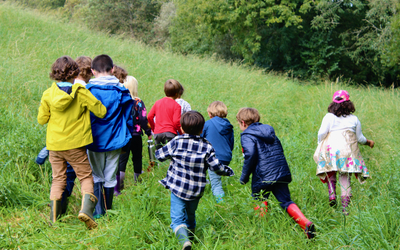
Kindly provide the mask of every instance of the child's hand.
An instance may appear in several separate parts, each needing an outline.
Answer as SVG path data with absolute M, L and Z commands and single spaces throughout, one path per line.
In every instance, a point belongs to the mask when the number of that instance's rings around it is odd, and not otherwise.
M 225 169 L 226 173 L 227 174 L 225 175 L 230 177 L 235 175 L 234 171 L 229 167 L 227 167 L 226 171 Z
M 367 145 L 371 148 L 373 148 L 375 143 L 373 143 L 375 142 L 371 140 L 367 140 L 366 146 Z

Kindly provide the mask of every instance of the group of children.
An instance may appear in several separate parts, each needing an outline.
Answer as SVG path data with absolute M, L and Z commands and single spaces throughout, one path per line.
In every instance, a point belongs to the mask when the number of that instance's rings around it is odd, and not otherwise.
M 131 151 L 134 168 L 134 178 L 136 182 L 142 172 L 142 140 L 143 130 L 150 140 L 154 138 L 157 149 L 155 157 L 160 161 L 171 160 L 165 179 L 158 181 L 171 192 L 171 227 L 185 250 L 191 248 L 196 226 L 195 212 L 207 184 L 206 174 L 208 169 L 213 194 L 217 203 L 224 202 L 224 193 L 220 176 L 233 176 L 235 172 L 229 167 L 234 143 L 233 125 L 226 119 L 227 107 L 223 102 L 217 101 L 211 103 L 207 109 L 210 120 L 206 121 L 199 112 L 191 110 L 191 106 L 181 98 L 184 88 L 178 81 L 169 78 L 164 85 L 165 97 L 155 102 L 148 115 L 143 101 L 137 97 L 138 82 L 123 69 L 114 65 L 109 55 L 99 55 L 92 60 L 82 56 L 75 61 L 66 55 L 57 59 L 51 70 L 50 77 L 58 82 L 43 93 L 38 118 L 40 124 L 48 123 L 46 142 L 53 173 L 53 178 L 50 195 L 51 205 L 50 221 L 54 222 L 67 210 L 63 193 L 71 194 L 68 184 L 68 169 L 73 169 L 81 184 L 82 194 L 82 206 L 78 216 L 90 230 L 97 227 L 95 220 L 105 214 L 107 209 L 112 209 L 113 195 L 119 195 L 123 185 L 127 161 Z M 266 216 L 268 195 L 272 192 L 280 203 L 281 207 L 299 224 L 309 239 L 315 236 L 315 225 L 304 216 L 298 207 L 291 199 L 288 185 L 292 178 L 280 141 L 271 125 L 261 124 L 259 112 L 253 108 L 241 108 L 236 116 L 241 131 L 241 143 L 244 159 L 240 182 L 245 185 L 252 175 L 252 196 L 262 203 L 254 208 L 262 216 Z M 350 182 L 351 173 L 355 173 L 360 181 L 370 176 L 358 148 L 357 143 L 374 146 L 374 142 L 366 139 L 362 134 L 359 119 L 352 114 L 355 110 L 347 92 L 342 90 L 335 93 L 318 134 L 318 147 L 314 155 L 317 165 L 317 175 L 328 184 L 329 200 L 332 206 L 336 204 L 336 173 L 339 172 L 339 182 L 342 188 L 342 199 L 343 213 L 347 214 L 346 209 L 351 197 Z

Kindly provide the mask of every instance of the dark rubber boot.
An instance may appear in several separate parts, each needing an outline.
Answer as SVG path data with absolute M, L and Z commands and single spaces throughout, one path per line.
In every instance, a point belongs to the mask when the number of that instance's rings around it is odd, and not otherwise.
M 80 220 L 85 223 L 88 229 L 94 229 L 98 226 L 94 219 L 93 215 L 93 211 L 96 205 L 97 201 L 96 197 L 92 194 L 88 193 L 84 193 L 82 199 L 81 211 L 79 211 L 79 215 L 78 216 L 79 220 Z
M 105 200 L 106 208 L 107 210 L 111 210 L 112 208 L 113 199 L 114 193 L 114 188 L 105 188 L 104 186 Z
M 66 214 L 68 206 L 69 200 L 68 202 L 68 197 L 64 197 L 64 195 L 61 201 L 60 208 L 60 216 L 64 216 Z
M 193 242 L 195 238 L 195 229 L 188 229 L 188 237 L 191 242 Z
M 51 200 L 50 203 L 51 211 L 50 216 L 50 220 L 52 223 L 56 222 L 59 218 L 61 214 L 61 200 Z
M 105 207 L 105 203 L 103 191 L 103 183 L 101 182 L 96 182 L 98 183 L 94 183 L 94 194 L 98 201 L 96 207 L 95 205 L 95 210 L 93 214 L 93 217 L 97 219 L 104 215 L 106 212 Z

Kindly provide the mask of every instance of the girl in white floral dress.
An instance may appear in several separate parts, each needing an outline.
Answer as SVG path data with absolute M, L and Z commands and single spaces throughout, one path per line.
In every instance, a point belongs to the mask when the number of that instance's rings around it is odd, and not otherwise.
M 365 138 L 361 130 L 361 124 L 358 118 L 354 115 L 355 109 L 354 105 L 350 100 L 348 92 L 344 90 L 339 90 L 333 95 L 332 102 L 328 108 L 328 112 L 323 119 L 318 134 L 318 146 L 314 156 L 314 161 L 318 164 L 316 173 L 323 183 L 327 183 L 329 194 L 329 201 L 331 206 L 336 206 L 336 173 L 339 172 L 339 182 L 341 189 L 341 198 L 344 215 L 349 213 L 346 210 L 351 198 L 351 174 L 354 173 L 357 179 L 362 183 L 369 177 L 369 172 L 361 155 L 357 143 L 367 145 L 372 148 L 374 147 L 374 142 Z

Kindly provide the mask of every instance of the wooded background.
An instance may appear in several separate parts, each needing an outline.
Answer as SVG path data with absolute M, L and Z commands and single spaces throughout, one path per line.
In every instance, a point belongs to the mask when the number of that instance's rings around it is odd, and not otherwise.
M 12 0 L 24 6 L 42 9 L 57 13 L 62 18 L 82 24 L 90 28 L 108 32 L 111 35 L 121 35 L 170 51 L 186 54 L 196 54 L 202 56 L 211 56 L 219 59 L 238 62 L 248 65 L 254 65 L 269 71 L 277 71 L 299 79 L 320 79 L 339 80 L 353 84 L 374 85 L 388 87 L 398 87 L 400 83 L 400 20 L 398 12 L 400 5 L 397 0 L 215 0 L 134 0 Z

